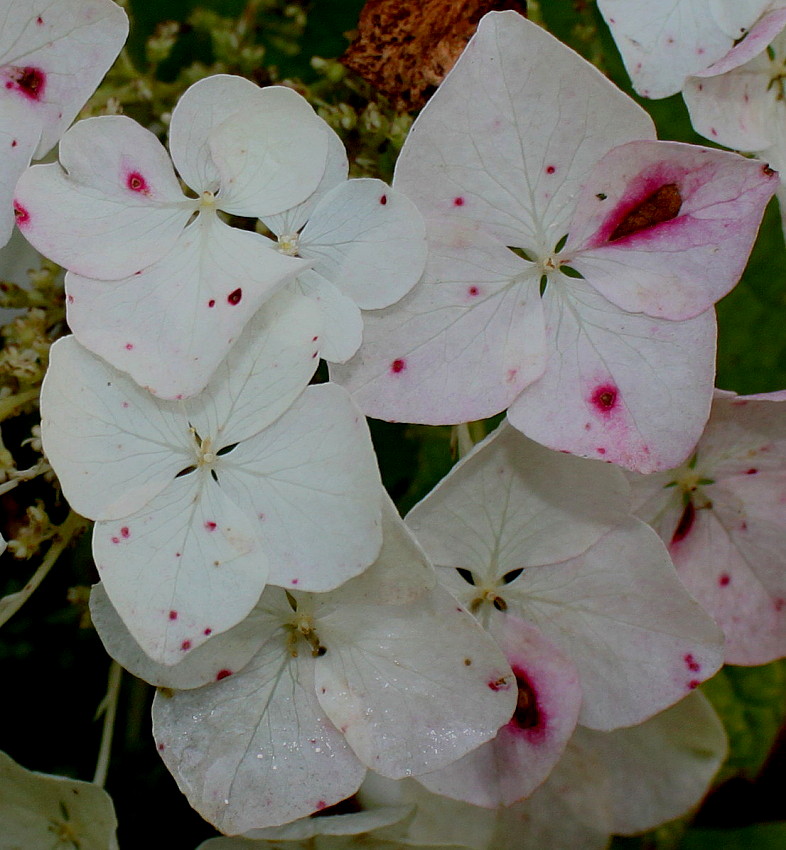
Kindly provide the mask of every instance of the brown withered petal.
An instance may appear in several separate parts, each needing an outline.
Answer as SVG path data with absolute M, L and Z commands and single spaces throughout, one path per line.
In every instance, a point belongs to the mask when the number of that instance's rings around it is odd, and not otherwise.
M 431 93 L 451 68 L 474 32 L 481 17 L 488 12 L 512 9 L 526 15 L 526 3 L 513 0 L 368 0 L 360 13 L 357 38 L 341 58 L 342 63 L 360 75 L 389 98 L 397 110 L 414 110 L 423 106 Z

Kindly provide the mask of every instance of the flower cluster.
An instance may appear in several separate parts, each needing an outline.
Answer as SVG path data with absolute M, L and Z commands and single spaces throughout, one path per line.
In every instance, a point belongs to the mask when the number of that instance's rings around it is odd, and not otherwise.
M 599 0 L 638 88 L 652 97 L 683 89 L 698 125 L 728 126 L 733 146 L 768 155 L 766 162 L 719 150 L 657 140 L 649 115 L 576 54 L 517 12 L 491 12 L 410 129 L 390 187 L 376 178 L 349 178 L 349 158 L 339 137 L 296 90 L 219 73 L 190 85 L 171 113 L 167 149 L 151 130 L 120 113 L 70 123 L 97 81 L 80 69 L 62 23 L 75 14 L 91 73 L 103 73 L 125 39 L 125 17 L 109 0 L 54 0 L 40 15 L 11 0 L 0 43 L 11 148 L 17 149 L 0 176 L 0 202 L 30 245 L 63 268 L 68 335 L 41 351 L 41 445 L 72 510 L 93 521 L 92 552 L 99 578 L 89 600 L 92 622 L 114 661 L 158 689 L 153 710 L 154 745 L 192 807 L 228 837 L 208 840 L 204 850 L 270 846 L 379 847 L 604 848 L 611 833 L 634 834 L 681 815 L 699 802 L 727 751 L 722 725 L 697 688 L 726 662 L 752 665 L 786 655 L 786 461 L 781 392 L 743 397 L 714 390 L 715 303 L 733 288 L 745 268 L 766 204 L 776 191 L 781 100 L 770 94 L 786 11 L 780 3 L 717 4 L 717 32 L 700 25 L 704 0 L 677 0 L 666 22 L 639 0 Z M 396 421 L 459 425 L 463 458 L 403 519 L 383 488 L 365 415 Z M 472 447 L 465 422 L 507 413 L 494 431 Z M 82 523 L 73 515 L 45 532 L 58 553 Z M 0 767 L 33 796 L 49 793 L 11 762 Z M 30 351 L 48 334 L 44 311 L 31 312 Z M 80 842 L 66 816 L 56 821 L 57 836 Z M 732 76 L 747 64 L 768 67 L 762 78 Z M 311 817 L 350 799 L 355 813 Z M 59 139 L 58 161 L 29 166 Z M 724 106 L 737 89 L 745 95 L 737 115 Z M 51 829 L 59 785 L 45 806 Z

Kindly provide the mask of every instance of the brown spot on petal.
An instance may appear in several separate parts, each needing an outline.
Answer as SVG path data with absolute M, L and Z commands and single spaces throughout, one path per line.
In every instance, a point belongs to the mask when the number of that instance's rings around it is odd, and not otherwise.
M 609 238 L 610 243 L 677 217 L 681 208 L 682 198 L 678 186 L 672 182 L 662 186 L 627 212 L 617 225 Z

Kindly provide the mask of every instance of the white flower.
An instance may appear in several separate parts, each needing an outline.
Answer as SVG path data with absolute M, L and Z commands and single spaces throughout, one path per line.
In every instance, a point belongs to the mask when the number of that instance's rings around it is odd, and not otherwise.
M 73 510 L 96 520 L 93 539 L 94 556 L 109 597 L 146 654 L 171 665 L 212 635 L 226 630 L 248 615 L 267 582 L 310 590 L 330 590 L 361 571 L 376 558 L 381 542 L 380 517 L 381 484 L 365 420 L 344 391 L 332 384 L 305 387 L 317 364 L 319 318 L 314 307 L 300 295 L 283 292 L 251 324 L 202 394 L 185 402 L 158 400 L 68 337 L 55 343 L 42 391 L 42 441 Z
M 173 162 L 196 198 L 184 195 L 165 149 L 151 133 L 125 116 L 104 116 L 77 123 L 61 140 L 59 164 L 32 167 L 21 177 L 16 192 L 19 227 L 36 248 L 69 270 L 66 279 L 68 323 L 79 341 L 160 397 L 179 398 L 199 393 L 261 303 L 309 266 L 307 262 L 282 255 L 271 241 L 256 233 L 228 226 L 218 212 L 259 218 L 286 210 L 312 193 L 323 177 L 327 152 L 327 127 L 300 95 L 282 86 L 261 89 L 243 78 L 215 75 L 190 86 L 172 113 L 169 138 Z M 230 120 L 241 112 L 242 122 Z

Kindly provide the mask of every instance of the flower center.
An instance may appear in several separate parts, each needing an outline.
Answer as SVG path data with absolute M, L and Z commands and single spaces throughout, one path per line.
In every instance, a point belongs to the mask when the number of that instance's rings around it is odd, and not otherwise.
M 198 442 L 197 455 L 197 467 L 210 466 L 217 460 L 217 455 L 214 451 L 212 445 L 212 440 L 209 436 L 199 440 L 195 433 L 195 438 Z
M 211 210 L 216 211 L 217 203 L 214 193 L 211 191 L 207 190 L 201 193 L 199 200 L 199 211 L 201 212 Z
M 278 244 L 277 248 L 279 252 L 288 256 L 297 257 L 299 250 L 299 233 L 291 233 L 289 234 L 283 234 L 278 237 Z

